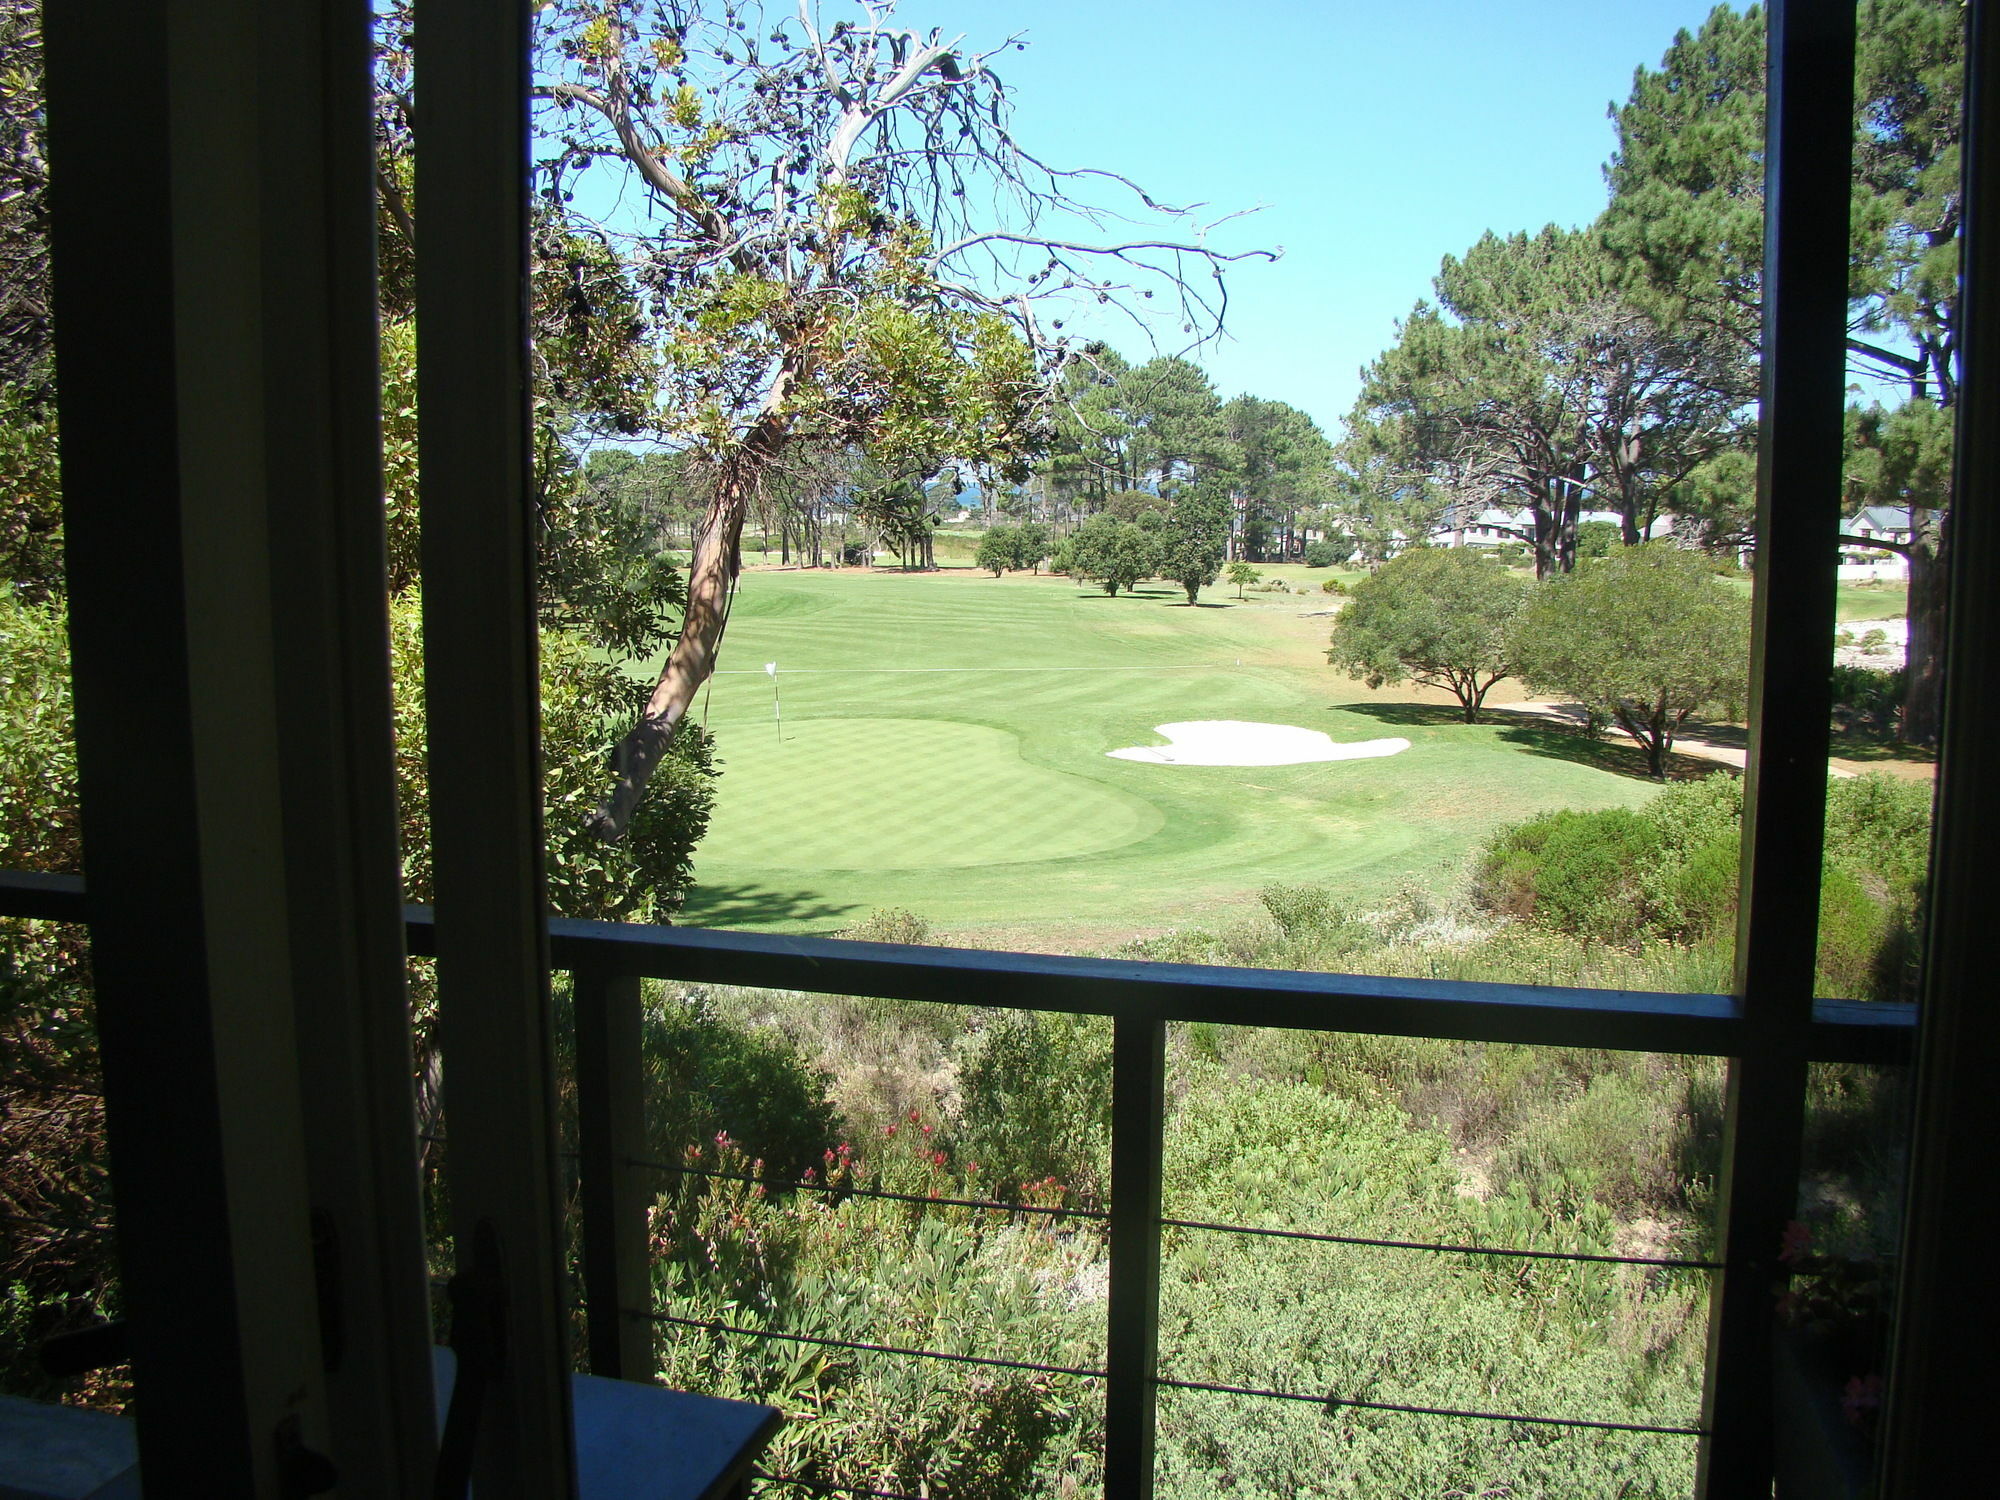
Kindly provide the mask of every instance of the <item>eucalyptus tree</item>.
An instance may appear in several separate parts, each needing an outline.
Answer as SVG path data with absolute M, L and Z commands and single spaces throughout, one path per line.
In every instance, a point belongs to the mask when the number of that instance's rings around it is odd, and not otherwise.
M 889 470 L 929 477 L 951 461 L 1011 468 L 1043 441 L 1052 408 L 1051 377 L 1074 353 L 1063 327 L 1080 305 L 1131 305 L 1156 292 L 1191 339 L 1213 333 L 1223 307 L 1217 274 L 1229 261 L 1269 252 L 1212 250 L 1192 212 L 1160 204 L 1113 171 L 1046 164 L 1014 138 L 1011 93 L 994 66 L 1016 37 L 977 50 L 958 37 L 897 27 L 891 0 L 865 0 L 836 21 L 809 0 L 783 12 L 722 0 L 557 0 L 539 14 L 545 194 L 573 218 L 593 195 L 580 184 L 607 163 L 644 199 L 648 218 L 604 226 L 623 241 L 661 333 L 660 435 L 691 450 L 711 472 L 711 498 L 695 542 L 683 626 L 640 720 L 616 752 L 617 781 L 599 816 L 604 836 L 616 838 L 717 656 L 746 513 L 769 475 L 798 448 L 864 447 Z M 1162 232 L 1114 232 L 1132 219 L 1159 222 Z
M 1959 334 L 1956 289 L 1962 214 L 1960 183 L 1965 6 L 1958 0 L 1864 0 L 1858 17 L 1854 175 L 1850 214 L 1850 308 L 1847 347 L 1857 374 L 1902 387 L 1906 401 L 1948 412 L 1957 400 Z M 1613 196 L 1603 223 L 1608 240 L 1645 270 L 1644 292 L 1679 315 L 1703 322 L 1753 356 L 1759 332 L 1763 263 L 1764 16 L 1755 6 L 1741 12 L 1719 5 L 1697 31 L 1679 33 L 1657 69 L 1639 69 L 1628 102 L 1613 112 L 1619 144 L 1607 172 Z M 1918 485 L 1881 498 L 1911 511 L 1910 537 L 1888 546 L 1909 560 L 1911 643 L 1902 732 L 1917 741 L 1935 738 L 1945 597 L 1942 558 L 1948 535 L 1948 496 L 1940 485 Z M 1867 538 L 1844 537 L 1852 545 L 1885 545 Z M 1930 468 L 1917 464 L 1905 472 L 1920 479 Z

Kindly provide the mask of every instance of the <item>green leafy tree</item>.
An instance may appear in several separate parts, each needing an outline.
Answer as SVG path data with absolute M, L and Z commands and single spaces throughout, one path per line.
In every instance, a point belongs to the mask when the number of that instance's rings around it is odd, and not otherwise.
M 1239 601 L 1244 597 L 1244 591 L 1248 584 L 1261 580 L 1262 572 L 1248 563 L 1240 561 L 1230 564 L 1227 574 L 1228 580 L 1239 588 Z
M 1051 547 L 1050 532 L 1044 524 L 1030 521 L 1022 523 L 1016 528 L 1015 538 L 1014 567 L 1038 573 L 1042 563 L 1049 558 Z
M 1141 490 L 1118 490 L 1105 497 L 1103 511 L 1118 520 L 1136 522 L 1145 513 L 1165 511 L 1169 502 L 1160 495 Z
M 1115 596 L 1121 587 L 1129 589 L 1142 579 L 1155 576 L 1159 555 L 1153 535 L 1136 523 L 1118 521 L 1106 514 L 1092 517 L 1066 539 L 1068 567 L 1064 570 L 1079 578 L 1099 583 L 1107 594 Z
M 1486 693 L 1513 670 L 1511 631 L 1531 588 L 1525 579 L 1462 548 L 1420 548 L 1400 555 L 1354 586 L 1336 622 L 1327 654 L 1330 662 L 1374 688 L 1405 679 L 1451 692 L 1459 701 L 1467 723 L 1476 723 Z
M 1700 555 L 1657 542 L 1594 560 L 1536 590 L 1517 618 L 1509 650 L 1516 673 L 1534 690 L 1565 693 L 1619 726 L 1645 750 L 1652 775 L 1663 778 L 1674 738 L 1690 715 L 1713 705 L 1734 712 L 1743 700 L 1749 644 L 1749 599 L 1723 586 Z
M 1613 522 L 1593 520 L 1581 522 L 1577 529 L 1577 557 L 1581 560 L 1607 556 L 1623 542 L 1619 526 Z
M 1220 495 L 1196 486 L 1175 497 L 1157 533 L 1158 548 L 1157 573 L 1175 582 L 1185 591 L 1190 607 L 1197 603 L 1199 590 L 1216 582 L 1226 553 L 1230 516 L 1228 502 Z
M 988 528 L 982 536 L 975 553 L 975 566 L 990 571 L 997 579 L 1008 569 L 1019 567 L 1019 528 L 1008 523 Z

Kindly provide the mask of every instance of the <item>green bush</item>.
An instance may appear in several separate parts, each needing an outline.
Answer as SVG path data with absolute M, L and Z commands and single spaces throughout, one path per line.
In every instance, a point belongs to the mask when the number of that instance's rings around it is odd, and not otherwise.
M 1660 831 L 1644 817 L 1622 808 L 1590 813 L 1563 811 L 1546 814 L 1498 834 L 1490 843 L 1475 874 L 1475 896 L 1487 909 L 1533 920 L 1561 932 L 1602 942 L 1634 942 L 1643 932 L 1643 915 L 1637 900 L 1639 871 L 1659 851 Z
M 1346 583 L 1337 578 L 1328 578 L 1321 583 L 1321 591 L 1326 594 L 1338 597 L 1343 597 L 1348 595 L 1350 591 Z
M 748 1157 L 761 1161 L 775 1177 L 793 1180 L 819 1163 L 840 1136 L 841 1122 L 827 1096 L 828 1076 L 801 1056 L 786 1037 L 774 1028 L 745 1028 L 727 1020 L 703 990 L 693 989 L 682 995 L 649 995 L 644 1012 L 641 1045 L 646 1082 L 647 1142 L 655 1160 L 679 1163 L 689 1151 L 726 1137 Z
M 892 907 L 874 909 L 858 924 L 840 935 L 854 940 L 913 945 L 927 945 L 934 941 L 933 928 L 927 920 L 907 909 Z
M 1335 566 L 1339 559 L 1337 550 L 1331 542 L 1323 540 L 1314 540 L 1304 547 L 1303 560 L 1306 566 L 1312 568 L 1322 568 Z
M 1742 791 L 1737 778 L 1721 774 L 1665 790 L 1639 811 L 1557 812 L 1503 830 L 1488 841 L 1475 866 L 1472 895 L 1483 908 L 1588 942 L 1629 945 L 1660 941 L 1697 948 L 1727 942 L 1736 914 Z M 1819 993 L 1850 998 L 1898 998 L 1914 973 L 1923 888 L 1930 843 L 1930 788 L 1872 774 L 1828 782 L 1819 979 Z
M 1001 1199 L 1018 1202 L 1037 1193 L 1062 1191 L 1086 1202 L 1101 1202 L 1108 1184 L 1111 1093 L 1111 1026 L 1104 1018 L 1047 1013 L 994 1012 L 983 1029 L 968 1040 L 959 1079 L 963 1107 L 954 1132 L 954 1152 L 960 1159 L 980 1164 L 982 1178 Z
M 1873 668 L 1836 663 L 1833 669 L 1833 696 L 1835 725 L 1842 730 L 1858 730 L 1885 736 L 1892 732 L 1904 698 L 1906 677 L 1904 669 Z M 1842 632 L 1848 635 L 1851 644 L 1852 632 Z

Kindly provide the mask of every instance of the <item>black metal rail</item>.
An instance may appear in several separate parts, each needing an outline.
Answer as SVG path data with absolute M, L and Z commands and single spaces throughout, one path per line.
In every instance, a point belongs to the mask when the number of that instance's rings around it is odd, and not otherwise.
M 1912 1005 L 1817 1001 L 1804 1028 L 1782 1031 L 1750 1024 L 1733 997 L 1282 972 L 898 945 L 557 919 L 550 923 L 552 964 L 572 974 L 577 999 L 579 1108 L 593 1124 L 582 1151 L 585 1306 L 594 1370 L 605 1375 L 651 1373 L 651 1344 L 633 1331 L 670 1326 L 849 1350 L 1104 1380 L 1106 1391 L 1106 1493 L 1109 1500 L 1150 1494 L 1155 1398 L 1161 1388 L 1529 1425 L 1704 1438 L 1708 1429 L 1418 1406 L 1182 1380 L 1158 1372 L 1158 1283 L 1161 1229 L 1254 1235 L 1409 1251 L 1717 1271 L 1717 1262 L 1383 1240 L 1166 1217 L 1161 1206 L 1163 1039 L 1167 1022 L 1205 1021 L 1241 1025 L 1730 1057 L 1894 1063 L 1907 1059 L 1916 1017 Z M 769 1179 L 648 1159 L 633 1106 L 638 1076 L 615 1038 L 636 1036 L 641 978 L 1114 1017 L 1114 1202 L 1109 1210 L 1062 1209 Z M 651 1312 L 644 1208 L 661 1173 L 962 1209 L 1108 1222 L 1111 1295 L 1104 1370 L 788 1333 Z M 0 914 L 87 923 L 90 908 L 82 880 L 67 875 L 0 874 Z M 407 909 L 408 948 L 418 956 L 434 951 L 429 911 Z M 766 1483 L 814 1485 L 772 1476 Z
M 1725 1057 L 1785 1056 L 1827 1062 L 1904 1063 L 1910 1055 L 1917 1008 L 1905 1003 L 1815 1000 L 1801 1046 L 1746 1023 L 1741 1000 L 1725 996 L 1278 971 L 874 943 L 828 938 L 638 925 L 556 918 L 549 923 L 555 968 L 741 987 L 1141 1019 Z M 88 902 L 80 876 L 0 871 L 0 915 L 87 923 Z M 435 945 L 429 908 L 405 908 L 411 954 L 430 957 Z

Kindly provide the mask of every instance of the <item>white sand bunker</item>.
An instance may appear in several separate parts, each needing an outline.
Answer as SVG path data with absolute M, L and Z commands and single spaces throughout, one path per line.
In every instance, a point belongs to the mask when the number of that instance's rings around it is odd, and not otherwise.
M 1166 746 L 1132 747 L 1107 751 L 1109 757 L 1167 765 L 1268 766 L 1386 757 L 1409 749 L 1410 741 L 1399 737 L 1344 744 L 1335 742 L 1324 732 L 1286 725 L 1236 721 L 1195 721 L 1157 725 L 1155 731 L 1170 741 Z

